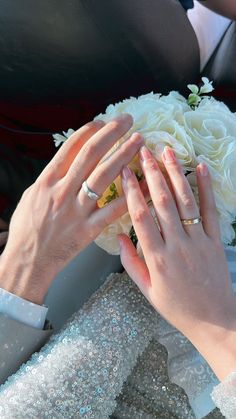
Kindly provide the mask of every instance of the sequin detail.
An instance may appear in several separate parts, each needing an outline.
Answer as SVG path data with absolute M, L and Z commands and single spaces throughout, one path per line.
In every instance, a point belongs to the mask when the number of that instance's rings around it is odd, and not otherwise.
M 233 372 L 227 377 L 225 381 L 221 383 L 216 387 L 214 389 L 212 393 L 212 397 L 216 405 L 221 411 L 224 416 L 228 419 L 235 419 L 236 417 L 236 372 Z
M 21 367 L 18 373 L 8 379 L 1 389 L 0 402 L 0 419 L 22 419 L 22 417 L 29 419 L 37 417 L 50 419 L 79 418 L 108 418 L 116 406 L 115 398 L 121 392 L 122 386 L 136 363 L 138 357 L 146 348 L 152 337 L 153 330 L 157 325 L 159 317 L 149 305 L 133 283 L 124 275 L 114 274 L 88 302 L 57 335 L 52 336 L 48 344 L 43 347 L 39 354 L 34 354 L 29 362 Z
M 125 272 L 124 274 L 111 274 L 106 282 L 88 302 L 64 327 L 57 335 L 52 336 L 49 342 L 24 365 L 1 387 L 0 400 L 0 419 L 38 418 L 43 419 L 86 418 L 106 419 L 110 417 L 118 419 L 124 418 L 147 419 L 170 419 L 175 417 L 191 419 L 195 416 L 190 406 L 195 396 L 202 392 L 212 379 L 212 374 L 208 370 L 205 361 L 200 358 L 190 343 L 178 332 L 163 320 L 147 302 Z M 169 377 L 188 391 L 190 404 L 184 391 L 168 380 L 166 349 L 157 340 L 165 344 L 168 350 L 168 358 Z

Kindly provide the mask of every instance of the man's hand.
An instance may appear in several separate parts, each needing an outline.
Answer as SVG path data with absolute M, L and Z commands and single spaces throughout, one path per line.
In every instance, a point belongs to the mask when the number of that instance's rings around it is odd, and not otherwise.
M 46 293 L 55 275 L 77 254 L 93 241 L 104 228 L 127 210 L 126 202 L 124 197 L 119 198 L 99 210 L 96 201 L 90 199 L 81 187 L 86 179 L 90 188 L 100 195 L 118 175 L 124 165 L 128 164 L 138 151 L 142 143 L 142 137 L 138 134 L 134 134 L 108 159 L 98 165 L 102 158 L 119 138 L 123 136 L 132 127 L 132 118 L 128 115 L 124 115 L 105 125 L 102 121 L 93 122 L 84 126 L 71 136 L 69 140 L 64 144 L 33 185 L 25 191 L 11 221 L 7 245 L 0 259 L 0 287 L 38 304 L 42 304 Z

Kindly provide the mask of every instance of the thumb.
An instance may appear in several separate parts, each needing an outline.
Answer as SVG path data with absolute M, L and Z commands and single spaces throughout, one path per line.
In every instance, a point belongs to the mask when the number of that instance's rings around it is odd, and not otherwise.
M 137 250 L 128 236 L 124 234 L 119 234 L 118 237 L 120 247 L 120 251 L 121 261 L 123 266 L 131 278 L 137 285 L 146 298 L 148 298 L 149 289 L 151 285 L 150 277 L 149 272 L 144 260 L 140 259 L 137 253 Z

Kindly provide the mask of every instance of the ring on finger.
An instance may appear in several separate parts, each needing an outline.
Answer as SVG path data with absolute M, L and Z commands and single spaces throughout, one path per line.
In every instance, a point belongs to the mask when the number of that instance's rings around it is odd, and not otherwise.
M 88 197 L 90 199 L 96 201 L 100 199 L 101 197 L 101 195 L 99 195 L 94 191 L 87 185 L 87 181 L 85 180 L 82 184 L 82 188 L 85 193 Z
M 181 219 L 182 224 L 185 225 L 194 225 L 198 224 L 202 222 L 202 218 L 200 215 L 199 217 L 186 219 Z

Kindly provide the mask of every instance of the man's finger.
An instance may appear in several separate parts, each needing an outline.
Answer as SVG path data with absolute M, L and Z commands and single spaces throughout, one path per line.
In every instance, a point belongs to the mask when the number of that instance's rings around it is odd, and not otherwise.
M 65 176 L 72 163 L 84 144 L 98 131 L 106 124 L 102 121 L 97 121 L 99 120 L 90 122 L 83 126 L 74 133 L 71 136 L 61 147 L 49 164 L 46 167 L 41 174 L 39 178 L 49 175 L 51 178 L 56 179 L 61 178 Z
M 118 140 L 125 135 L 132 126 L 133 120 L 131 116 L 127 114 L 123 114 L 108 123 L 100 130 L 91 137 L 87 143 L 83 146 L 71 165 L 66 176 L 66 180 L 69 189 L 74 188 L 76 193 L 76 195 L 81 186 L 83 181 L 87 179 L 101 160 Z

